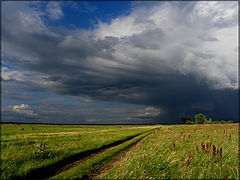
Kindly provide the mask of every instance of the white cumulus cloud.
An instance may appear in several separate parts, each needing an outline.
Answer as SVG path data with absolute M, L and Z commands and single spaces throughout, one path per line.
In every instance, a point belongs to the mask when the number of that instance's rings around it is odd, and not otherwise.
M 22 105 L 16 105 L 12 106 L 12 111 L 13 111 L 17 113 L 29 116 L 37 116 L 37 112 L 36 114 L 29 105 L 25 104 L 20 104 Z

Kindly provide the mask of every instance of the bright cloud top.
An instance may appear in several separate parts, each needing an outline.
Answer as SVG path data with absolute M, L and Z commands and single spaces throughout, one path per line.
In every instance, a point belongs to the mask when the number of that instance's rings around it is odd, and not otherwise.
M 17 112 L 15 113 L 23 114 L 29 116 L 37 116 L 36 112 L 35 114 L 34 112 L 30 106 L 26 104 L 22 104 L 20 105 L 16 105 L 12 106 L 12 111 Z
M 201 79 L 207 80 L 209 86 L 216 89 L 229 88 L 237 89 L 237 48 L 238 40 L 237 35 L 238 31 L 237 26 L 237 2 L 198 2 L 192 9 L 188 6 L 179 9 L 179 4 L 166 3 L 162 5 L 149 8 L 141 8 L 134 11 L 130 15 L 115 19 L 109 24 L 101 23 L 96 31 L 96 38 L 105 39 L 109 37 L 119 38 L 119 42 L 112 48 L 116 50 L 113 54 L 119 64 L 127 62 L 136 67 L 143 61 L 147 64 L 154 65 L 151 69 L 157 73 L 166 71 L 165 74 L 169 74 L 169 72 L 177 73 L 186 75 L 193 74 L 197 76 Z

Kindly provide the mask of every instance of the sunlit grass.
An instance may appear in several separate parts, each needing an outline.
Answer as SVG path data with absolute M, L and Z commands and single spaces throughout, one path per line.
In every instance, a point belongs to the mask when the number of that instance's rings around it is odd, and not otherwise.
M 1 150 L 1 179 L 9 179 L 15 177 L 23 177 L 30 173 L 33 170 L 55 164 L 66 158 L 78 153 L 94 149 L 97 149 L 112 143 L 137 134 L 148 131 L 150 128 L 137 128 L 141 126 L 94 126 L 60 125 L 10 125 L 2 125 Z
M 133 144 L 135 143 L 142 138 L 146 136 L 146 134 L 142 134 L 142 135 L 136 137 L 124 143 L 119 145 L 108 151 L 94 158 L 80 164 L 75 168 L 71 169 L 68 171 L 61 173 L 58 175 L 52 178 L 53 179 L 81 179 L 86 178 L 94 171 L 98 169 L 104 165 L 105 164 L 111 161 L 114 157 L 120 153 L 125 149 L 129 147 Z
M 195 179 L 199 178 L 208 179 L 231 178 L 235 179 L 239 177 L 238 146 L 238 124 L 225 124 L 223 125 L 193 125 L 185 126 L 181 125 L 169 126 L 161 126 L 161 129 L 150 135 L 125 157 L 113 168 L 109 170 L 107 175 L 103 178 L 112 179 L 150 179 L 173 178 L 177 179 L 181 178 L 184 179 L 188 178 Z M 213 144 L 216 148 L 213 154 Z M 222 153 L 220 158 L 220 148 L 222 148 Z M 202 147 L 204 145 L 204 150 Z

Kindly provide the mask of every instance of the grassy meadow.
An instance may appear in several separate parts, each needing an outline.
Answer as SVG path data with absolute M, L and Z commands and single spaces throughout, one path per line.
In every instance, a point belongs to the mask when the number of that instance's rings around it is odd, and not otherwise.
M 14 124 L 1 124 L 1 179 L 32 179 L 36 178 L 45 179 L 77 179 L 81 178 L 106 179 L 159 179 L 163 178 L 186 179 L 221 179 L 231 178 L 235 179 L 239 178 L 238 124 L 217 124 L 195 125 L 158 125 L 154 126 L 134 125 L 48 125 Z
M 109 126 L 69 125 L 34 125 L 12 124 L 2 124 L 1 129 L 1 179 L 24 178 L 32 174 L 41 174 L 50 169 L 63 166 L 66 163 L 70 163 L 74 161 L 79 157 L 87 156 L 89 154 L 125 141 L 144 132 L 149 131 L 152 127 L 143 128 L 139 126 Z
M 106 179 L 170 179 L 225 179 L 229 178 L 234 179 L 239 179 L 239 148 L 238 144 L 239 140 L 238 133 L 238 124 L 229 124 L 217 125 L 210 124 L 212 125 L 181 125 L 163 126 L 158 130 L 151 134 L 135 148 L 129 152 L 117 162 L 113 168 L 109 169 L 105 175 L 100 177 Z

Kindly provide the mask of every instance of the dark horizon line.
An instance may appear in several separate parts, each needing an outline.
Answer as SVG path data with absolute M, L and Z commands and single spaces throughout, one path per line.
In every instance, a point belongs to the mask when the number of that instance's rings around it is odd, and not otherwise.
M 39 123 L 35 122 L 37 123 L 31 122 L 33 123 L 25 122 L 0 122 L 0 124 L 29 124 L 38 125 L 36 124 L 43 125 L 100 125 L 98 126 L 103 125 L 188 125 L 188 124 L 178 123 L 174 123 L 170 124 L 166 123 L 158 123 L 152 124 L 154 123 L 150 124 L 152 123 L 135 124 L 133 123 L 117 124 L 112 124 L 108 123 L 104 124 L 96 124 L 90 123 L 86 124 L 82 124 L 78 123 L 80 124 L 75 123 L 71 124 L 63 123 Z M 232 121 L 234 122 L 230 122 L 233 123 L 240 123 L 238 122 Z M 189 124 L 190 125 L 194 125 L 195 123 L 193 124 Z
M 163 123 L 159 124 L 157 123 L 153 124 L 149 123 L 138 124 L 134 123 L 136 124 L 132 123 L 116 124 L 105 123 L 107 124 L 101 124 L 87 123 L 83 124 L 79 123 L 80 124 L 76 123 L 71 124 L 69 123 L 43 123 L 31 122 L 33 123 L 25 122 L 0 122 L 0 124 L 34 124 L 49 125 L 170 125 L 172 124 Z M 178 124 L 177 122 L 176 124 Z

